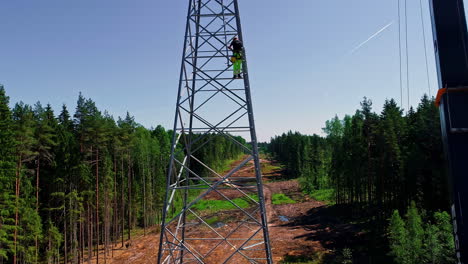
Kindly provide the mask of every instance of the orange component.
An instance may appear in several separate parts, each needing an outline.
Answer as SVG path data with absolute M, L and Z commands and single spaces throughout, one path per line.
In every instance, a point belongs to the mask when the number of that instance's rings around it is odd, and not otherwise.
M 439 89 L 435 100 L 435 104 L 438 108 L 439 107 L 442 99 L 442 97 L 446 92 L 447 94 L 447 88 L 442 88 L 440 89 Z

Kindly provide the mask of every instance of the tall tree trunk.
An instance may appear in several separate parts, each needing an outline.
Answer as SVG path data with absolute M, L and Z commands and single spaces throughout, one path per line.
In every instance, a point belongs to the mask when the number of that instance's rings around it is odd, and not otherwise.
M 20 172 L 22 165 L 22 157 L 20 154 L 17 166 L 16 174 L 15 191 L 15 220 L 14 241 L 14 249 L 13 264 L 17 264 L 17 238 L 18 234 L 17 229 L 18 231 L 19 217 L 19 212 L 18 208 L 19 206 L 20 186 L 20 180 L 21 172 Z
M 156 203 L 155 198 L 154 178 L 156 177 L 156 172 L 155 174 L 153 163 L 149 161 L 152 160 L 148 158 L 148 164 L 150 172 L 150 182 L 151 198 L 150 196 L 151 206 L 150 225 L 151 226 L 152 226 L 156 223 L 154 223 L 156 215 L 155 212 L 155 207 Z
M 124 190 L 124 159 L 123 154 L 122 152 L 121 163 L 121 174 L 122 178 L 121 187 L 121 246 L 123 249 L 124 245 L 124 232 L 125 218 L 124 211 L 125 207 Z
M 114 154 L 114 192 L 113 199 L 114 203 L 113 218 L 113 224 L 112 229 L 113 227 L 112 242 L 112 259 L 114 256 L 114 245 L 116 241 L 115 241 L 117 237 L 116 238 L 117 230 L 117 165 L 116 154 Z
M 105 186 L 104 197 L 105 208 L 104 209 L 104 225 L 103 229 L 104 249 L 104 263 L 107 264 L 108 240 L 109 216 L 109 201 L 108 197 L 109 193 L 107 182 L 106 183 L 104 186 Z M 106 180 L 106 178 L 104 175 L 104 180 Z
M 99 247 L 100 243 L 99 228 L 99 150 L 100 149 L 96 148 L 96 217 L 95 221 L 96 225 L 96 264 L 99 264 Z
M 132 193 L 131 188 L 132 190 L 131 181 L 131 164 L 130 153 L 128 156 L 128 197 L 128 243 L 132 243 L 130 242 L 131 238 L 131 218 L 132 200 Z
M 51 250 L 52 248 L 52 241 L 50 237 L 48 239 L 48 250 Z M 48 264 L 52 264 L 54 257 L 53 259 L 53 255 L 47 258 L 47 260 Z
M 74 202 L 70 201 L 70 208 L 73 208 L 75 213 L 71 214 L 70 215 L 70 222 L 72 225 L 71 245 L 72 245 L 73 264 L 76 264 L 78 261 L 77 247 L 79 244 L 77 236 L 77 222 L 80 220 L 75 218 L 77 218 L 77 217 L 76 213 L 78 209 L 76 205 L 76 201 L 75 196 L 73 201 Z M 74 221 L 72 220 L 73 218 L 74 220 Z
M 66 207 L 66 201 L 64 201 L 64 207 L 63 211 L 64 217 L 64 263 L 68 263 L 68 252 L 67 241 L 68 243 L 67 234 L 67 224 Z
M 78 254 L 78 264 L 82 264 L 82 253 L 84 249 L 83 250 L 82 235 L 82 214 L 80 211 L 80 220 L 78 224 L 78 233 L 79 231 L 78 240 L 78 245 L 79 251 L 77 252 Z
M 3 221 L 2 217 L 1 219 L 0 217 L 0 230 L 2 229 Z M 3 264 L 3 256 L 0 256 L 0 264 Z M 1 243 L 0 245 L 0 250 L 4 249 L 3 248 L 3 246 Z
M 87 231 L 88 253 L 88 264 L 91 264 L 91 262 L 93 251 L 93 244 L 92 239 L 93 241 L 92 230 L 91 212 L 90 203 L 88 199 L 87 204 L 88 209 L 87 212 Z
M 85 262 L 84 257 L 85 248 L 84 231 L 84 227 L 83 220 L 84 222 L 83 213 L 82 211 L 80 214 L 80 220 L 79 224 L 80 234 L 80 255 L 79 262 L 80 264 Z
M 144 236 L 146 236 L 146 217 L 147 219 L 146 210 L 146 179 L 145 170 L 142 165 L 143 178 L 142 176 L 143 184 L 143 220 L 144 232 Z M 139 163 L 142 164 L 143 164 L 143 162 Z
M 39 211 L 39 186 L 40 168 L 40 159 L 38 156 L 37 160 L 36 175 L 36 212 L 38 215 Z M 37 263 L 38 259 L 38 238 L 36 234 L 35 239 L 35 263 Z

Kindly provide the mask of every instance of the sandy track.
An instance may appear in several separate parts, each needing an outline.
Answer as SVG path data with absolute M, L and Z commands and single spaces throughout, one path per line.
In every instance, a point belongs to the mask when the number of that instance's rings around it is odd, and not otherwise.
M 304 218 L 308 220 L 313 209 L 320 213 L 320 209 L 326 206 L 322 203 L 311 199 L 301 193 L 298 182 L 294 180 L 268 182 L 268 176 L 265 178 L 264 191 L 268 216 L 270 238 L 274 262 L 277 263 L 283 259 L 286 255 L 291 255 L 296 256 L 305 255 L 309 256 L 321 252 L 327 254 L 329 251 L 325 246 L 327 239 L 312 239 L 317 232 L 331 232 L 333 227 L 332 223 L 320 223 L 322 222 L 302 224 Z M 123 263 L 156 263 L 159 240 L 159 234 L 155 232 L 145 235 L 133 238 L 128 248 L 120 248 L 114 251 L 114 257 L 107 259 L 106 263 L 118 264 Z M 298 202 L 294 204 L 278 205 L 271 204 L 271 196 L 275 193 L 283 193 L 295 199 Z M 254 177 L 253 162 L 245 166 L 237 175 Z M 232 198 L 240 197 L 241 195 L 237 191 L 229 190 L 223 190 L 224 194 Z M 281 174 L 280 170 L 268 173 L 270 177 L 275 177 Z M 219 199 L 216 194 L 211 194 L 206 199 Z M 101 253 L 100 258 L 100 263 L 104 263 L 103 255 Z M 262 160 L 263 163 L 271 163 L 271 161 Z M 289 221 L 284 221 L 284 216 Z M 225 253 L 229 253 L 228 249 Z M 247 230 L 244 232 L 251 232 Z

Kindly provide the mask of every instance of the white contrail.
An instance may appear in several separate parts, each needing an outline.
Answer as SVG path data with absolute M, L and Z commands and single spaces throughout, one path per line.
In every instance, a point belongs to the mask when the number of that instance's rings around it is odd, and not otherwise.
M 393 21 L 392 21 L 386 25 L 382 28 L 372 35 L 367 39 L 357 46 L 351 50 L 348 54 L 349 55 L 353 54 L 354 53 L 368 42 L 379 35 L 381 33 L 389 27 L 395 22 Z

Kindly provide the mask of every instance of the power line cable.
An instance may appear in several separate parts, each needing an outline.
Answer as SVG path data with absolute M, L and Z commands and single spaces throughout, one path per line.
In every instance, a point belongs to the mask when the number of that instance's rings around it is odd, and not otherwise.
M 431 90 L 430 80 L 428 62 L 427 47 L 426 40 L 425 27 L 423 14 L 423 9 L 422 0 L 419 0 L 420 6 L 421 21 L 423 37 L 424 49 L 425 60 L 426 68 L 427 79 L 429 95 L 430 97 L 432 93 Z
M 399 69 L 400 89 L 400 106 L 403 107 L 403 91 L 402 72 L 402 54 L 401 35 L 401 15 L 400 0 L 398 0 L 398 32 L 399 52 Z
M 410 105 L 410 88 L 409 69 L 409 59 L 408 36 L 408 25 L 407 6 L 407 0 L 405 0 L 405 39 L 406 59 L 406 71 L 407 91 L 407 111 L 409 111 Z

